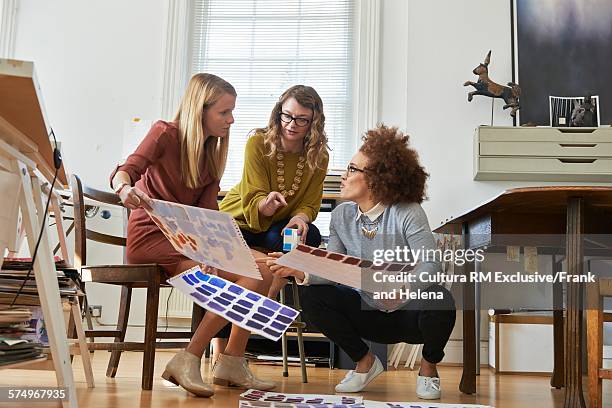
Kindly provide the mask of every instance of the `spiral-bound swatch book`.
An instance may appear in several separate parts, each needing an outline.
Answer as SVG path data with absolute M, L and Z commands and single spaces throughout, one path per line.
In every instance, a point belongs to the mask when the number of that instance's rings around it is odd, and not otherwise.
M 148 211 L 149 215 L 165 235 L 176 250 L 187 257 L 203 264 L 236 274 L 256 279 L 263 279 L 256 265 L 255 260 L 238 227 L 231 215 L 218 211 L 183 205 L 175 203 L 153 199 L 152 211 Z
M 295 319 L 299 312 L 294 309 L 217 276 L 203 273 L 198 265 L 168 280 L 168 282 L 207 310 L 221 316 L 243 328 L 272 340 L 277 341 Z

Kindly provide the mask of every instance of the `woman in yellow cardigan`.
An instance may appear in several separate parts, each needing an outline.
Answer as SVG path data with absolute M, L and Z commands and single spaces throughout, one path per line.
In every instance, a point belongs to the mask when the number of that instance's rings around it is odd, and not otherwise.
M 324 129 L 325 119 L 322 100 L 313 87 L 297 85 L 286 90 L 275 105 L 271 113 L 267 127 L 255 129 L 246 143 L 242 180 L 226 196 L 219 205 L 220 210 L 231 214 L 238 224 L 248 245 L 269 250 L 269 252 L 281 252 L 283 244 L 282 232 L 286 228 L 296 228 L 300 231 L 302 243 L 316 247 L 321 244 L 321 236 L 317 227 L 312 224 L 320 209 L 324 182 L 328 164 L 328 142 Z M 217 334 L 213 342 L 213 362 L 222 354 L 229 334 L 229 324 Z M 269 290 L 269 296 L 274 298 L 286 283 L 285 279 L 275 278 Z M 266 258 L 265 254 L 253 250 L 255 257 Z M 258 263 L 260 268 L 266 268 L 265 263 Z
M 321 239 L 319 231 L 312 223 L 319 212 L 329 156 L 327 139 L 324 129 L 325 118 L 321 98 L 311 86 L 297 85 L 285 91 L 272 110 L 267 127 L 254 130 L 246 145 L 242 181 L 231 190 L 220 204 L 220 210 L 231 214 L 237 222 L 249 246 L 266 248 L 272 251 L 282 251 L 283 240 L 282 231 L 286 228 L 298 228 L 302 242 L 315 247 L 319 246 Z

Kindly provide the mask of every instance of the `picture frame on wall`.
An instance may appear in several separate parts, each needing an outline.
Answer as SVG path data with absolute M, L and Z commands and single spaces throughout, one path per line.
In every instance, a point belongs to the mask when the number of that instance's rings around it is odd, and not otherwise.
M 521 108 L 517 116 L 518 125 L 531 124 L 542 126 L 551 126 L 550 96 L 557 96 L 579 98 L 589 95 L 597 95 L 598 126 L 609 126 L 612 122 L 612 48 L 612 2 L 608 0 L 592 0 L 588 2 L 577 0 L 511 0 L 513 82 L 519 83 L 522 89 L 521 100 Z M 569 117 L 561 121 L 569 124 Z

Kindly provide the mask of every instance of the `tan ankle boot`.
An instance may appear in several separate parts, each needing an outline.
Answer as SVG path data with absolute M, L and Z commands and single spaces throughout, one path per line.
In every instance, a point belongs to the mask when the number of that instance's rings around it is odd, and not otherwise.
M 214 391 L 212 387 L 204 383 L 201 376 L 201 359 L 185 350 L 181 350 L 173 357 L 167 365 L 162 375 L 164 379 L 178 385 L 199 397 L 209 397 L 213 395 Z
M 218 359 L 213 368 L 213 383 L 217 385 L 228 386 L 235 386 L 248 389 L 255 389 L 264 391 L 272 389 L 276 387 L 276 383 L 256 378 L 250 370 L 244 357 L 237 357 L 224 354 L 220 354 Z

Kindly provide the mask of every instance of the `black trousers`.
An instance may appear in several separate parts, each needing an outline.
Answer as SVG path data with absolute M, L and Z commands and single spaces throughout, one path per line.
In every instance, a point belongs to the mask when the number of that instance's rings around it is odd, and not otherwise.
M 304 318 L 319 329 L 324 335 L 337 344 L 356 362 L 362 359 L 369 351 L 364 339 L 383 344 L 391 344 L 401 342 L 413 344 L 423 344 L 423 358 L 430 363 L 439 363 L 444 357 L 444 348 L 454 327 L 456 316 L 454 299 L 449 291 L 436 284 L 426 291 L 443 292 L 443 300 L 426 300 L 416 299 L 409 302 L 403 309 L 389 313 L 374 310 L 363 303 L 359 293 L 349 287 L 333 285 L 302 286 L 301 300 Z
M 272 252 L 283 252 L 283 240 L 282 231 L 289 221 L 288 219 L 273 223 L 267 231 L 259 233 L 255 233 L 242 229 L 241 230 L 246 242 L 249 247 L 261 247 L 269 249 Z M 320 230 L 314 224 L 309 223 L 306 238 L 306 244 L 315 247 L 319 247 L 321 240 Z M 219 331 L 215 337 L 228 339 L 231 331 L 231 324 L 228 323 Z

